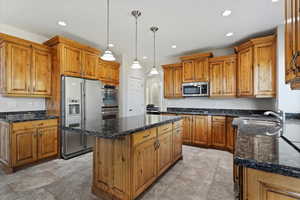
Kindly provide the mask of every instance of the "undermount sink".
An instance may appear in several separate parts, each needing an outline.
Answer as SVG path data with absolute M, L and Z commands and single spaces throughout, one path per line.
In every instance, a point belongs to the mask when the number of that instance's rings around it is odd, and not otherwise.
M 279 121 L 273 120 L 256 119 L 250 118 L 244 118 L 246 119 L 241 119 L 239 125 L 239 130 L 244 133 L 248 134 L 267 135 L 271 136 L 272 135 L 276 135 L 281 132 L 282 127 L 281 123 Z

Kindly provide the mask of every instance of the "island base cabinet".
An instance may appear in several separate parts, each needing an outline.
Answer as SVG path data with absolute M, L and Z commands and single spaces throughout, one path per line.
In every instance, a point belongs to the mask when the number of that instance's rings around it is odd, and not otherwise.
M 295 178 L 267 172 L 262 171 L 248 168 L 244 168 L 244 172 L 243 173 L 244 177 L 243 196 L 242 200 L 300 200 L 300 179 Z
M 182 157 L 181 151 L 182 141 L 182 122 L 178 123 L 175 122 L 157 127 L 118 138 L 106 139 L 97 137 L 94 151 L 93 180 L 92 192 L 103 199 L 112 200 L 131 200 L 135 199 L 151 185 L 162 174 L 173 164 Z

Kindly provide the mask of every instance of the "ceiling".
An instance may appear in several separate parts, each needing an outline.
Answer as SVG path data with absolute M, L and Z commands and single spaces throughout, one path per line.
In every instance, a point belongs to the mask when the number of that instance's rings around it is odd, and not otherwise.
M 119 54 L 124 54 L 133 59 L 134 49 L 134 27 L 135 23 L 134 19 L 130 14 L 133 9 L 138 9 L 143 13 L 139 21 L 139 57 L 147 67 L 151 67 L 153 55 L 153 35 L 149 29 L 152 25 L 156 25 L 160 28 L 157 35 L 158 58 L 161 63 L 165 63 L 179 55 L 211 48 L 221 48 L 230 46 L 254 34 L 267 31 L 274 29 L 277 25 L 283 23 L 283 0 L 275 3 L 269 0 L 164 0 L 111 0 L 111 42 L 116 46 L 111 49 Z M 16 0 L 0 0 L 0 23 L 4 23 L 45 36 L 49 38 L 55 35 L 63 35 L 89 44 L 99 48 L 104 49 L 106 44 L 106 0 L 28 0 L 24 1 Z M 232 15 L 228 17 L 224 17 L 220 14 L 226 9 L 232 10 Z M 62 27 L 57 24 L 58 20 L 63 20 L 67 22 L 67 27 Z M 234 32 L 233 37 L 224 37 L 227 32 Z M 170 47 L 174 44 L 178 45 L 175 50 Z M 144 56 L 148 56 L 146 60 L 141 59 Z

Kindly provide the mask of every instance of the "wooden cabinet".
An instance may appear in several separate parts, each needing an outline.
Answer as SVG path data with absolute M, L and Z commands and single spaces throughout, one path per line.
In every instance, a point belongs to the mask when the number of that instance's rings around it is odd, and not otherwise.
M 51 94 L 51 58 L 50 49 L 46 46 L 28 41 L 24 40 L 4 34 L 0 34 L 0 85 L 1 93 L 6 96 L 40 97 L 49 97 Z
M 211 63 L 210 64 L 210 96 L 213 97 L 218 96 L 216 97 L 222 96 L 223 90 L 223 67 L 224 63 L 222 62 L 213 62 Z
M 157 154 L 155 146 L 156 138 L 145 141 L 134 148 L 133 153 L 133 184 L 134 190 L 133 192 L 135 197 L 136 197 L 141 193 L 156 179 L 157 173 Z
M 88 52 L 83 52 L 83 60 L 82 71 L 83 77 L 91 79 L 96 79 L 96 68 L 98 64 L 98 55 Z
M 194 116 L 193 119 L 193 144 L 197 145 L 201 145 L 208 146 L 209 142 L 209 135 L 208 120 L 208 116 Z
M 115 62 L 110 62 L 104 61 L 99 58 L 98 60 L 98 64 L 96 67 L 96 77 L 99 81 L 100 80 L 106 84 L 114 85 L 118 85 L 119 83 L 119 73 L 120 67 L 119 63 Z
M 56 126 L 51 126 L 53 127 L 49 127 L 39 128 L 37 133 L 38 135 L 38 159 L 41 159 L 57 155 L 58 153 L 58 127 Z
M 38 160 L 58 155 L 58 123 L 56 119 L 51 119 L 49 120 L 43 120 L 28 122 L 20 122 L 11 124 L 3 122 L 0 123 L 0 164 L 4 166 L 9 172 L 13 171 L 17 167 L 32 163 Z
M 180 64 L 176 64 L 164 65 L 162 66 L 164 71 L 164 97 L 167 98 L 181 98 L 182 96 L 182 75 L 183 73 L 182 68 L 182 64 L 178 63 Z
M 285 72 L 285 76 L 286 82 L 290 82 L 291 84 L 291 88 L 294 89 L 300 89 L 300 33 L 300 4 L 298 0 L 285 0 Z
M 234 56 L 229 56 L 224 59 L 223 74 L 223 85 L 222 96 L 231 97 L 235 97 L 236 95 L 236 80 L 237 72 L 236 74 L 237 64 L 237 59 L 236 55 L 232 55 Z
M 237 87 L 237 95 L 240 97 L 248 97 L 265 98 L 276 97 L 276 38 L 275 34 L 270 36 L 262 37 L 253 39 L 235 48 L 238 54 Z
M 226 146 L 226 117 L 218 116 L 213 116 L 212 119 L 212 127 L 211 129 L 212 145 L 217 148 L 225 148 Z
M 227 117 L 226 120 L 226 147 L 230 152 L 234 152 L 235 146 L 236 133 L 237 129 L 232 126 L 233 118 L 231 117 Z
M 183 122 L 183 134 L 182 132 L 183 136 L 182 136 L 183 138 L 183 143 L 186 144 L 192 144 L 192 140 L 193 126 L 193 116 L 187 115 L 185 115 L 181 117 L 184 117 Z
M 61 49 L 60 49 L 62 53 L 61 57 L 62 59 L 62 65 L 61 74 L 65 75 L 81 77 L 82 64 L 82 60 L 81 51 L 79 48 L 73 47 L 69 45 L 61 45 Z
M 160 135 L 160 133 L 158 133 L 158 146 L 159 144 L 158 151 L 158 175 L 162 174 L 172 163 L 173 161 L 172 152 L 173 154 L 173 137 L 172 128 L 171 131 L 169 131 Z
M 212 57 L 212 53 L 203 53 L 199 54 L 195 54 L 187 56 L 183 56 L 179 58 L 182 60 L 183 68 L 183 82 L 208 82 L 209 80 L 209 69 L 208 58 L 211 57 Z
M 243 178 L 244 180 L 242 193 L 243 199 L 252 200 L 300 200 L 300 190 L 299 186 L 300 184 L 300 180 L 297 178 L 290 177 L 272 173 L 262 171 L 248 168 L 244 168 Z
M 182 137 L 183 127 L 181 126 L 178 128 L 173 130 L 173 161 L 176 160 L 178 160 L 181 156 L 182 158 Z

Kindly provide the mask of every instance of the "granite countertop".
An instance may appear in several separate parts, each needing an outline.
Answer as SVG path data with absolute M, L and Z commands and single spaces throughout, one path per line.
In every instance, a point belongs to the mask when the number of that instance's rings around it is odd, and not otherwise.
M 271 136 L 264 135 L 267 130 L 259 126 L 249 125 L 242 125 L 241 119 L 235 119 L 233 124 L 238 126 L 238 131 L 236 141 L 236 146 L 234 156 L 234 163 L 246 167 L 251 168 L 293 177 L 300 178 L 300 152 L 294 147 L 289 143 L 291 142 L 300 148 L 300 120 L 286 120 L 285 130 L 281 132 L 282 130 L 275 127 L 269 129 L 268 127 L 268 132 L 277 135 Z
M 12 112 L 0 113 L 0 121 L 3 121 L 9 123 L 13 123 L 30 121 L 41 120 L 54 119 L 58 118 L 57 116 L 53 116 L 49 115 L 46 114 L 46 111 L 42 110 L 44 111 L 32 111 L 16 112 Z
M 173 116 L 151 115 L 139 115 L 141 116 L 126 117 L 122 117 L 117 119 L 113 119 L 98 121 L 90 124 L 84 129 L 79 129 L 67 127 L 63 126 L 62 129 L 66 131 L 76 131 L 81 132 L 90 136 L 96 136 L 96 137 L 112 139 L 124 136 L 155 127 L 165 124 L 180 120 L 182 117 Z

